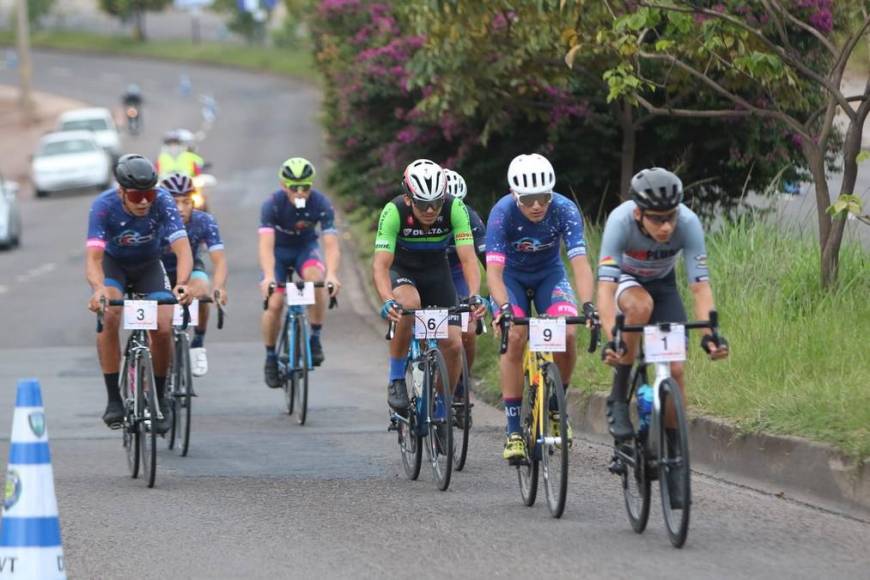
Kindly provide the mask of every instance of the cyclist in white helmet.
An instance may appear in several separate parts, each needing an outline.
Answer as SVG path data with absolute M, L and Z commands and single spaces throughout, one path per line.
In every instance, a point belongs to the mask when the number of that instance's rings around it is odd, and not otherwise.
M 471 296 L 471 303 L 478 305 L 474 316 L 481 316 L 485 311 L 479 294 L 480 277 L 468 213 L 462 201 L 446 194 L 446 181 L 443 169 L 431 160 L 419 159 L 406 166 L 402 182 L 402 193 L 386 204 L 380 216 L 373 261 L 373 275 L 376 289 L 383 302 L 381 317 L 398 323 L 396 334 L 390 345 L 388 403 L 396 412 L 407 413 L 409 401 L 405 379 L 405 363 L 414 319 L 400 315 L 401 308 L 441 307 L 448 308 L 457 305 L 457 298 L 446 258 L 447 245 L 455 239 L 456 250 Z M 439 341 L 439 348 L 445 357 L 451 384 L 456 384 L 459 376 L 461 337 L 459 316 L 451 317 L 448 339 Z

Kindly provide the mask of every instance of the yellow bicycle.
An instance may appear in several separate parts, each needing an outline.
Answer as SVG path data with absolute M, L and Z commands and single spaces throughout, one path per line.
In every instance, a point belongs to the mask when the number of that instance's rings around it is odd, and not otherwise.
M 520 418 L 526 455 L 523 459 L 512 463 L 517 467 L 521 495 L 525 505 L 532 506 L 537 498 L 538 474 L 541 467 L 548 507 L 553 518 L 560 518 L 565 510 L 569 470 L 569 447 L 567 407 L 561 376 L 551 352 L 531 349 L 527 340 L 523 356 L 524 394 L 520 412 Z M 501 318 L 501 354 L 506 353 L 508 333 L 511 325 L 529 325 L 534 318 L 511 316 L 507 314 Z M 592 329 L 589 352 L 594 352 L 597 347 L 599 328 L 596 324 Z M 562 317 L 566 324 L 586 324 L 586 316 Z M 544 328 L 541 335 L 545 343 L 555 338 L 551 328 Z M 549 402 L 554 394 L 558 406 L 552 410 Z

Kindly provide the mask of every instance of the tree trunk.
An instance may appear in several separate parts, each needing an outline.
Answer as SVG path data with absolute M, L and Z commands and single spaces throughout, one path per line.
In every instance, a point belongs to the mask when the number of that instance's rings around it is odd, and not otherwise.
M 619 195 L 623 201 L 630 199 L 630 187 L 631 179 L 635 172 L 634 168 L 636 148 L 636 129 L 634 123 L 634 108 L 627 100 L 623 100 L 621 105 L 620 116 L 620 121 L 622 132 L 621 167 L 620 176 L 620 188 Z
M 815 187 L 819 236 L 821 281 L 823 286 L 827 287 L 832 280 L 831 276 L 836 276 L 836 257 L 832 262 L 830 255 L 826 255 L 825 249 L 829 248 L 828 244 L 832 231 L 832 221 L 831 216 L 827 214 L 827 209 L 831 203 L 825 168 L 824 150 L 814 143 L 804 140 L 802 149 L 809 169 L 813 177 Z
M 134 39 L 139 42 L 144 42 L 146 39 L 144 11 L 140 8 L 136 8 L 134 14 Z

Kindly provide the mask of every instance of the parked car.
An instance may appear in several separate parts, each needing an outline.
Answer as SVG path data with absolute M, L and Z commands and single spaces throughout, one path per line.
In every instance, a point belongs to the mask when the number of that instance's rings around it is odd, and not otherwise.
M 74 131 L 85 130 L 93 132 L 98 144 L 115 159 L 121 156 L 121 145 L 119 132 L 114 122 L 111 111 L 106 108 L 85 108 L 65 112 L 58 119 L 58 131 Z
M 6 248 L 15 247 L 20 244 L 21 234 L 21 218 L 17 198 L 19 187 L 17 183 L 13 181 L 6 180 L 0 174 L 0 248 Z
M 101 148 L 90 131 L 67 131 L 51 133 L 43 136 L 33 157 L 31 169 L 32 181 L 37 197 L 45 197 L 51 192 L 72 189 L 97 187 L 105 190 L 112 185 L 112 162 L 107 152 Z

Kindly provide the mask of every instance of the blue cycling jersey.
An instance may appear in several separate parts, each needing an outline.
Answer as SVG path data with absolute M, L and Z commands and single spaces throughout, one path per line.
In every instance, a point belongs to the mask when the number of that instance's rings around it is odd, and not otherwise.
M 277 190 L 262 206 L 259 232 L 275 232 L 275 247 L 298 248 L 316 240 L 318 236 L 316 229 L 318 222 L 322 234 L 336 234 L 334 210 L 328 198 L 317 190 L 312 190 L 303 209 L 296 208 L 283 190 Z
M 224 249 L 217 223 L 211 214 L 197 210 L 193 210 L 190 219 L 185 225 L 195 263 L 198 258 L 200 249 L 204 245 L 209 252 L 216 251 Z M 177 258 L 171 250 L 168 238 L 164 237 L 163 244 L 164 251 L 162 259 L 166 272 L 175 272 L 177 268 Z
M 134 262 L 159 258 L 162 251 L 162 238 L 166 238 L 170 244 L 187 236 L 182 219 L 170 194 L 158 188 L 156 197 L 147 215 L 140 217 L 135 216 L 126 211 L 117 189 L 113 188 L 102 193 L 92 203 L 89 216 L 87 240 L 87 247 L 103 248 L 107 254 L 122 262 Z
M 503 264 L 507 271 L 534 272 L 561 266 L 560 251 L 560 241 L 564 241 L 569 259 L 587 254 L 582 215 L 576 205 L 562 194 L 554 193 L 551 203 L 542 221 L 535 224 L 521 213 L 513 194 L 505 195 L 492 209 L 487 223 L 486 238 L 486 263 Z
M 468 205 L 466 205 L 469 215 L 474 244 L 475 251 L 481 261 L 485 261 L 486 239 L 486 227 L 482 219 L 478 213 Z M 461 263 L 456 252 L 455 239 L 451 236 L 447 250 L 447 256 L 450 267 L 455 268 L 460 267 Z

